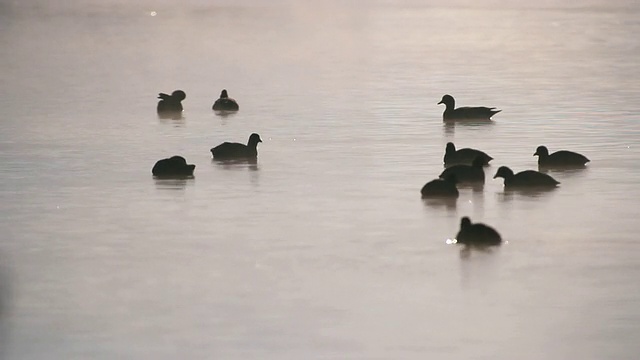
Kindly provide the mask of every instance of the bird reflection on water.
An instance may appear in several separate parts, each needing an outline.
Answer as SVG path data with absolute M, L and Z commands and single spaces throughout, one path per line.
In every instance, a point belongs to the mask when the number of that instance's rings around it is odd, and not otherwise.
M 154 177 L 155 185 L 157 189 L 163 189 L 184 190 L 188 184 L 190 186 L 194 184 L 195 180 L 195 176 L 186 176 L 182 177 Z
M 564 177 L 582 176 L 589 167 L 585 165 L 578 165 L 558 166 L 554 166 L 538 165 L 538 171 L 547 174 L 560 174 Z
M 457 198 L 437 197 L 433 198 L 421 198 L 425 206 L 437 209 L 443 208 L 443 207 L 449 211 L 455 211 L 457 204 Z
M 487 128 L 487 129 L 496 124 L 496 122 L 492 121 L 481 121 L 470 120 L 462 122 L 443 122 L 443 130 L 445 135 L 449 135 L 453 136 L 455 133 L 455 127 L 481 128 Z
M 172 120 L 176 121 L 175 123 L 184 125 L 184 122 L 185 118 L 182 111 L 165 111 L 163 112 L 158 112 L 157 117 L 158 115 L 158 119 L 163 120 Z M 165 123 L 170 123 L 168 122 L 162 122 Z
M 235 159 L 216 159 L 212 158 L 211 160 L 212 164 L 218 165 L 224 169 L 229 169 L 246 168 L 252 171 L 256 171 L 259 170 L 257 158 Z
M 517 196 L 521 197 L 534 199 L 539 198 L 550 195 L 558 190 L 558 188 L 539 188 L 533 187 L 531 188 L 506 188 L 501 192 L 497 192 L 496 195 L 499 201 L 511 201 Z
M 226 125 L 226 120 L 234 116 L 239 112 L 236 111 L 214 110 L 213 112 L 216 116 L 220 117 L 222 121 L 222 125 Z

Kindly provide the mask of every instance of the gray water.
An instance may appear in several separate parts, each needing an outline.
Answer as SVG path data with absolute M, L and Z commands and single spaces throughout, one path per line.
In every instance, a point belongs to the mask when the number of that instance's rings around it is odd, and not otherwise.
M 638 214 L 640 159 L 640 5 L 634 1 L 586 1 L 576 6 L 560 1 L 451 1 L 203 1 L 20 1 L 0 0 L 0 258 L 0 359 L 637 359 L 640 349 L 640 250 Z M 420 200 L 420 187 L 440 173 L 446 142 L 484 150 L 494 157 L 483 190 L 464 189 L 454 204 Z M 592 160 L 585 170 L 550 172 L 562 185 L 548 193 L 504 193 L 501 180 L 490 179 L 501 164 L 518 171 L 538 168 L 533 152 L 538 145 L 581 152 Z M 507 243 L 494 251 L 464 254 L 447 240 L 455 237 L 462 215 L 489 224 L 500 232 Z M 503 110 L 491 125 L 443 126 L 441 96 L 452 93 L 460 106 L 495 106 Z M 257 165 L 212 163 L 209 149 L 224 141 L 244 142 L 252 131 L 262 135 Z M 150 170 L 156 160 L 179 153 L 197 166 L 194 179 L 181 181 L 153 180 Z M 159 119 L 155 112 L 157 92 L 186 91 L 183 120 Z M 241 104 L 239 113 L 224 117 L 213 114 L 210 106 L 224 87 Z

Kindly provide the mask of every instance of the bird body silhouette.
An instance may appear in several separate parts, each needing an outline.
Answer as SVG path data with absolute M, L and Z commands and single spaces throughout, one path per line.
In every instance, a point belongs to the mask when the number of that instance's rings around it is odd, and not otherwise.
M 546 174 L 533 170 L 527 170 L 519 172 L 515 174 L 511 169 L 505 166 L 501 166 L 494 175 L 494 179 L 500 177 L 504 179 L 504 188 L 554 188 L 560 183 L 550 176 Z
M 456 237 L 457 243 L 472 246 L 484 247 L 487 246 L 496 246 L 502 244 L 502 239 L 499 233 L 493 228 L 481 223 L 472 223 L 469 217 L 463 217 L 461 220 L 460 229 Z
M 444 104 L 446 107 L 443 113 L 443 121 L 453 121 L 476 120 L 491 120 L 491 117 L 501 111 L 493 107 L 465 107 L 455 108 L 455 99 L 449 94 L 443 96 L 441 100 L 438 104 Z
M 473 160 L 471 165 L 461 164 L 454 165 L 447 168 L 441 173 L 439 177 L 444 179 L 448 177 L 449 175 L 454 174 L 459 184 L 460 183 L 480 183 L 484 184 L 485 180 L 485 175 L 483 167 L 484 161 L 481 156 L 478 156 Z
M 225 142 L 215 147 L 210 150 L 214 159 L 226 160 L 229 159 L 251 159 L 257 157 L 257 144 L 263 141 L 257 133 L 250 134 L 250 136 L 247 144 Z
M 175 155 L 169 158 L 162 159 L 156 162 L 156 163 L 152 169 L 152 174 L 157 177 L 173 177 L 192 176 L 194 172 L 196 166 L 192 164 L 187 164 L 185 157 Z
M 564 150 L 560 150 L 550 154 L 546 146 L 538 146 L 533 156 L 538 156 L 538 165 L 545 167 L 581 166 L 585 166 L 586 163 L 590 161 L 588 158 L 581 154 L 575 152 Z
M 162 100 L 160 100 L 157 105 L 157 113 L 172 112 L 179 112 L 183 111 L 183 107 L 181 101 L 185 99 L 186 95 L 184 91 L 180 90 L 175 90 L 171 95 L 164 93 L 159 93 L 158 98 Z
M 477 161 L 481 161 L 483 166 L 486 166 L 493 158 L 486 153 L 482 151 L 475 149 L 469 148 L 465 148 L 457 150 L 455 146 L 452 142 L 446 143 L 445 154 L 443 160 L 445 166 L 448 166 L 458 164 L 462 164 L 471 165 L 474 160 L 481 158 Z
M 232 98 L 228 97 L 227 89 L 223 89 L 219 98 L 214 103 L 211 109 L 218 111 L 239 111 L 239 106 L 236 100 Z
M 440 178 L 432 180 L 428 182 L 423 186 L 421 190 L 421 194 L 423 198 L 440 197 L 456 198 L 459 196 L 459 192 L 456 186 L 457 180 L 455 174 L 449 174 L 446 178 L 442 179 Z

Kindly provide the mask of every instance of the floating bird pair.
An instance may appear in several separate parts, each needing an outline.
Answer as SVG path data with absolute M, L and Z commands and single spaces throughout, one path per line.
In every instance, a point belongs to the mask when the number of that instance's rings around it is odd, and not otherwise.
M 157 98 L 162 99 L 158 102 L 157 109 L 158 114 L 165 115 L 175 113 L 179 113 L 183 111 L 182 101 L 186 98 L 185 92 L 181 90 L 175 90 L 171 95 L 164 93 L 160 93 Z M 239 106 L 236 100 L 229 97 L 226 89 L 223 89 L 221 93 L 220 98 L 215 101 L 212 107 L 213 110 L 218 111 L 239 111 Z
M 257 158 L 257 144 L 263 141 L 257 133 L 250 134 L 250 136 L 247 144 L 229 142 L 225 142 L 215 147 L 210 150 L 214 159 L 219 160 L 252 160 Z M 187 164 L 186 159 L 178 155 L 157 161 L 152 170 L 152 174 L 157 177 L 187 177 L 192 176 L 196 165 Z
M 501 166 L 496 173 L 494 178 L 500 177 L 504 179 L 504 184 L 505 188 L 526 188 L 530 187 L 545 188 L 554 188 L 560 183 L 550 176 L 544 173 L 533 170 L 527 170 L 515 173 L 509 168 L 505 166 Z M 572 151 L 562 150 L 549 154 L 548 149 L 544 146 L 539 146 L 533 155 L 538 157 L 538 165 L 542 168 L 563 168 L 584 167 L 590 160 L 583 155 Z

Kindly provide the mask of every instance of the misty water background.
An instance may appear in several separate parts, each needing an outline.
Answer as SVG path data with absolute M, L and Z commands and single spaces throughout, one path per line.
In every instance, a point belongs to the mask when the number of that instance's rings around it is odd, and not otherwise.
M 0 352 L 1 359 L 635 359 L 640 351 L 640 249 L 638 213 L 640 159 L 640 4 L 635 1 L 454 1 L 315 1 L 309 0 L 245 1 L 0 0 Z M 463 189 L 455 204 L 421 201 L 419 188 L 440 173 L 446 142 L 484 150 L 494 157 L 483 190 Z M 533 153 L 538 145 L 581 152 L 592 160 L 585 170 L 550 172 L 562 185 L 549 193 L 504 193 L 501 180 L 490 179 L 500 164 L 516 170 L 538 169 Z M 461 256 L 459 248 L 446 242 L 456 234 L 461 215 L 494 226 L 508 243 L 495 251 Z M 452 93 L 460 106 L 484 105 L 502 108 L 492 125 L 443 125 L 440 97 Z M 213 163 L 208 149 L 224 141 L 245 142 L 252 131 L 262 135 L 257 165 Z M 194 179 L 182 181 L 153 180 L 150 170 L 156 160 L 179 153 L 197 166 Z M 183 119 L 159 119 L 155 112 L 157 92 L 186 91 Z M 224 87 L 240 103 L 240 112 L 229 116 L 214 115 L 210 107 Z

